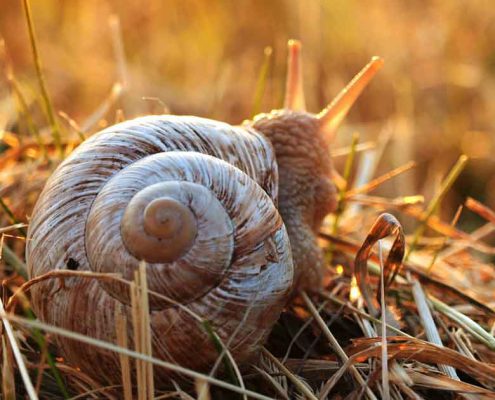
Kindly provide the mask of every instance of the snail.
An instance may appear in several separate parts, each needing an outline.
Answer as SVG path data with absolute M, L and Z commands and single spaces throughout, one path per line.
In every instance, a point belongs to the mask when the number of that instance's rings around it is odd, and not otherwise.
M 202 319 L 207 320 L 240 365 L 255 361 L 265 340 L 291 294 L 297 288 L 317 287 L 321 282 L 323 254 L 317 243 L 316 234 L 325 216 L 335 209 L 336 199 L 329 148 L 333 134 L 351 106 L 382 64 L 381 59 L 373 58 L 328 107 L 317 115 L 305 111 L 299 41 L 290 41 L 286 93 L 283 109 L 259 115 L 239 126 L 192 116 L 146 116 L 114 125 L 90 137 L 59 165 L 47 182 L 34 208 L 29 226 L 26 252 L 29 277 L 34 278 L 54 270 L 74 269 L 85 271 L 118 273 L 129 281 L 141 263 L 145 262 L 148 289 L 164 296 L 149 296 L 152 356 L 195 370 L 208 370 L 218 357 L 218 352 L 203 328 L 179 303 Z M 118 306 L 131 318 L 129 288 L 118 282 L 70 277 L 61 282 L 55 279 L 40 282 L 31 288 L 32 306 L 40 320 L 95 338 L 115 343 L 115 313 Z M 110 384 L 120 382 L 119 355 L 56 336 L 55 341 L 63 357 L 99 382 Z M 156 367 L 155 376 L 161 383 L 170 378 L 170 372 Z

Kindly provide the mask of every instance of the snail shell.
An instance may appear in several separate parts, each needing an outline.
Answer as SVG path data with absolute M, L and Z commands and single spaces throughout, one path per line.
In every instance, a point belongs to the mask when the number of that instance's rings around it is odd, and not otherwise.
M 36 277 L 54 270 L 73 269 L 88 271 L 120 273 L 124 279 L 131 280 L 140 263 L 146 262 L 147 287 L 188 308 L 192 314 L 160 297 L 149 295 L 153 356 L 196 370 L 205 370 L 217 360 L 218 353 L 202 326 L 191 314 L 209 322 L 239 364 L 254 360 L 292 291 L 297 287 L 312 288 L 319 286 L 324 265 L 322 252 L 318 245 L 317 234 L 324 217 L 335 208 L 335 188 L 331 180 L 332 165 L 327 149 L 334 131 L 358 96 L 382 64 L 381 60 L 374 58 L 321 114 L 306 113 L 301 79 L 300 44 L 292 41 L 289 45 L 289 68 L 284 109 L 261 115 L 239 127 L 198 117 L 158 116 L 143 117 L 113 126 L 89 138 L 61 164 L 48 181 L 35 207 L 29 228 L 26 252 L 29 276 Z M 32 286 L 32 305 L 39 318 L 48 323 L 106 341 L 115 342 L 115 310 L 121 307 L 131 321 L 130 290 L 123 282 L 101 281 L 72 277 L 63 281 L 47 280 Z M 119 358 L 113 353 L 56 336 L 58 348 L 64 357 L 99 382 L 112 384 L 120 381 Z M 167 370 L 154 369 L 159 385 L 172 376 Z M 127 334 L 132 338 L 130 325 Z
M 146 261 L 148 287 L 179 302 L 204 319 L 210 321 L 221 339 L 229 340 L 232 332 L 237 331 L 230 348 L 235 358 L 244 361 L 254 356 L 279 315 L 291 287 L 293 270 L 288 237 L 281 218 L 273 202 L 277 195 L 277 168 L 270 143 L 253 129 L 233 127 L 223 123 L 194 117 L 155 116 L 136 119 L 112 127 L 90 138 L 62 163 L 49 180 L 36 205 L 30 225 L 27 255 L 30 276 L 37 276 L 52 270 L 68 268 L 69 262 L 80 270 L 120 273 L 130 281 L 141 260 Z M 115 342 L 114 313 L 118 303 L 123 304 L 130 320 L 130 301 L 128 288 L 119 284 L 70 277 L 63 286 L 57 280 L 47 281 L 32 288 L 32 302 L 38 316 L 49 323 L 107 341 Z M 153 355 L 197 370 L 214 363 L 218 354 L 200 324 L 188 314 L 160 298 L 150 296 Z M 115 382 L 119 380 L 118 356 L 58 337 L 57 342 L 66 358 L 102 381 Z M 192 345 L 203 349 L 199 352 L 188 351 Z

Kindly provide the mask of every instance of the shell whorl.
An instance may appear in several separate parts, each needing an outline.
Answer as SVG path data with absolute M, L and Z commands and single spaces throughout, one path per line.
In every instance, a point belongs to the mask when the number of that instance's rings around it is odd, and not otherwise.
M 231 352 L 239 362 L 254 357 L 282 309 L 292 285 L 293 270 L 288 237 L 281 218 L 274 204 L 277 194 L 277 172 L 273 151 L 269 143 L 254 130 L 194 117 L 155 116 L 142 118 L 114 126 L 90 138 L 62 163 L 49 180 L 35 207 L 28 234 L 27 256 L 30 278 L 52 270 L 68 268 L 70 259 L 81 270 L 118 273 L 130 280 L 141 262 L 146 261 L 148 288 L 186 305 L 192 312 L 211 323 L 219 337 L 227 341 L 236 332 L 235 338 L 231 340 Z M 121 303 L 131 319 L 129 294 L 126 285 L 70 277 L 62 287 L 56 279 L 40 283 L 32 288 L 32 304 L 38 316 L 46 322 L 104 340 L 115 341 L 114 310 Z M 218 353 L 198 322 L 163 299 L 150 296 L 150 317 L 153 340 L 153 355 L 195 369 L 204 369 L 216 360 Z M 120 380 L 118 355 L 81 345 L 74 346 L 70 340 L 57 337 L 57 343 L 66 359 L 85 370 L 98 381 L 115 382 Z M 156 244 L 165 244 L 146 256 L 143 248 L 156 248 Z M 189 352 L 192 345 L 202 349 L 198 354 Z M 156 370 L 163 379 L 169 375 L 164 371 Z
M 117 173 L 100 191 L 91 208 L 86 226 L 86 246 L 91 268 L 98 272 L 120 272 L 124 278 L 131 280 L 142 259 L 148 258 L 147 272 L 150 290 L 158 292 L 186 304 L 202 295 L 218 284 L 231 264 L 234 251 L 237 257 L 244 255 L 241 249 L 248 249 L 267 238 L 282 226 L 282 221 L 268 195 L 263 190 L 257 190 L 257 184 L 238 169 L 216 158 L 195 152 L 167 152 L 148 156 Z M 145 232 L 144 215 L 148 206 L 158 199 L 173 203 L 186 214 L 191 213 L 196 230 L 184 246 L 184 236 L 170 237 L 164 240 Z M 125 303 L 129 303 L 128 293 L 119 285 L 105 283 L 104 285 L 112 295 Z M 165 307 L 164 301 L 151 297 L 150 304 L 154 309 Z M 134 236 L 133 251 L 129 251 L 129 238 Z M 147 252 L 147 256 L 136 256 L 136 252 Z M 126 221 L 130 211 L 133 221 Z
M 189 250 L 195 241 L 198 231 L 198 222 L 195 213 L 191 210 L 190 205 L 186 196 L 207 196 L 211 194 L 198 185 L 166 182 L 150 186 L 137 193 L 130 201 L 125 210 L 121 223 L 122 238 L 127 249 L 137 258 L 151 263 L 162 262 L 172 262 Z M 217 203 L 213 215 L 221 215 L 225 219 L 226 215 Z M 208 198 L 208 204 L 214 201 Z

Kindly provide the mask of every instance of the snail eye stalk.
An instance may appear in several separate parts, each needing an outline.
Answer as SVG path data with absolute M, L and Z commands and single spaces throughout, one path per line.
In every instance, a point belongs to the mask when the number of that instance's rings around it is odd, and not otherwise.
M 318 118 L 320 121 L 320 130 L 328 141 L 331 141 L 337 128 L 345 117 L 352 106 L 365 88 L 384 64 L 384 60 L 378 57 L 373 57 L 370 61 L 349 83 L 334 99 L 329 105 L 318 114 Z
M 286 90 L 284 102 L 284 108 L 287 109 L 297 111 L 306 111 L 303 83 L 302 60 L 301 52 L 302 46 L 300 42 L 296 40 L 289 40 L 288 45 L 287 76 L 286 81 Z

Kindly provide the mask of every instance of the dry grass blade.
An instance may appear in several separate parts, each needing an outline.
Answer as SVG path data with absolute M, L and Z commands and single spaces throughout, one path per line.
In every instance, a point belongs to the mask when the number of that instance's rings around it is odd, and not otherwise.
M 115 328 L 117 340 L 118 345 L 123 348 L 128 348 L 127 325 L 127 318 L 123 311 L 122 306 L 116 308 L 115 313 Z M 132 400 L 132 392 L 131 369 L 129 359 L 129 357 L 123 354 L 119 354 L 120 363 L 122 374 L 122 384 L 124 392 L 124 400 Z
M 290 354 L 293 347 L 297 342 L 298 339 L 303 333 L 313 322 L 313 317 L 309 317 L 305 322 L 293 336 L 288 346 L 285 354 L 282 360 L 282 364 L 286 364 Z M 325 301 L 321 303 L 321 304 L 318 308 L 318 313 L 326 306 L 327 302 Z
M 100 396 L 106 396 L 104 397 L 110 400 L 116 400 L 115 397 L 109 395 L 104 392 L 120 388 L 120 385 L 113 385 L 111 386 L 106 386 L 98 388 L 92 390 L 84 391 L 81 393 L 75 396 L 70 398 L 69 400 L 78 400 L 80 399 L 85 400 L 90 396 L 95 399 L 99 399 L 103 398 Z
M 470 358 L 470 359 L 477 360 L 477 359 L 473 353 L 473 347 L 471 342 L 467 336 L 463 329 L 457 329 L 452 336 L 453 336 L 453 340 L 459 352 L 464 355 Z
M 441 221 L 437 216 L 433 215 L 425 221 L 427 214 L 421 207 L 413 206 L 404 210 L 404 213 L 412 217 L 424 222 L 429 228 L 441 234 L 450 238 L 461 239 L 465 239 L 469 241 L 470 235 L 466 233 L 454 228 L 451 224 Z
M 493 224 L 495 224 L 495 211 L 489 208 L 478 201 L 470 197 L 469 196 L 465 203 L 465 206 L 469 209 L 485 219 Z
M 117 70 L 118 80 L 122 85 L 123 89 L 127 88 L 129 84 L 125 54 L 123 40 L 122 35 L 122 31 L 119 17 L 114 14 L 109 17 L 109 24 L 114 54 L 117 66 Z
M 78 136 L 81 142 L 85 140 L 86 138 L 80 127 L 75 120 L 71 118 L 68 114 L 62 111 L 58 111 L 60 112 L 58 113 L 61 118 L 65 120 L 68 125 Z
M 357 358 L 360 354 L 355 354 L 347 359 L 347 360 L 329 380 L 325 383 L 320 392 L 320 400 L 326 398 L 336 384 L 342 377 L 347 370 L 355 366 Z
M 345 307 L 352 311 L 354 313 L 377 324 L 382 324 L 382 321 L 360 310 L 352 305 L 352 304 L 341 301 L 330 293 L 324 291 L 319 293 L 323 297 L 332 301 L 335 303 Z M 385 324 L 387 329 L 388 330 L 402 336 L 409 337 L 413 338 L 414 337 L 389 324 Z
M 414 371 L 408 371 L 408 375 L 413 381 L 416 386 L 442 390 L 456 392 L 462 395 L 472 394 L 478 396 L 466 396 L 466 398 L 477 399 L 495 399 L 495 395 L 492 391 L 473 385 L 438 374 L 438 375 L 425 374 Z
M 443 364 L 449 365 L 472 376 L 480 382 L 488 386 L 493 386 L 495 383 L 495 365 L 480 362 L 469 358 L 449 348 L 437 346 L 419 339 L 412 339 L 394 336 L 387 337 L 389 353 L 396 359 L 416 360 L 424 363 Z M 354 359 L 360 363 L 372 357 L 380 357 L 381 353 L 381 349 L 375 345 L 382 339 L 377 338 L 375 339 L 356 339 L 349 351 L 360 355 Z
M 315 377 L 320 377 L 326 380 L 328 376 L 333 374 L 341 368 L 342 363 L 338 361 L 315 359 L 288 359 L 285 365 L 292 371 L 299 371 L 300 376 L 308 376 L 308 379 L 312 379 Z M 364 373 L 369 372 L 369 364 L 364 363 L 362 364 L 356 364 L 356 368 Z
M 21 223 L 17 223 L 6 227 L 0 228 L 0 234 L 1 234 L 12 231 L 12 230 L 19 229 L 27 227 L 27 224 Z
M 142 333 L 144 354 L 152 357 L 152 339 L 151 330 L 150 313 L 146 269 L 146 263 L 142 262 L 139 267 L 140 300 L 142 313 L 142 327 L 141 325 Z M 149 400 L 152 400 L 154 396 L 154 382 L 153 363 L 146 363 L 146 382 Z
M 386 182 L 394 177 L 399 175 L 413 168 L 417 165 L 415 161 L 410 161 L 404 165 L 394 169 L 374 179 L 368 183 L 362 186 L 349 190 L 345 195 L 345 199 L 350 198 L 358 194 L 362 194 L 367 193 L 375 189 L 382 184 Z
M 380 133 L 377 139 L 375 148 L 369 151 L 362 153 L 357 167 L 354 182 L 354 187 L 362 187 L 367 186 L 374 176 L 377 168 L 384 154 L 385 149 L 391 138 L 393 130 L 386 126 Z M 349 210 L 349 216 L 358 216 L 362 209 L 362 204 L 353 204 Z
M 13 354 L 18 366 L 24 385 L 25 389 L 30 400 L 37 400 L 38 396 L 35 390 L 28 373 L 22 354 L 15 337 L 14 331 L 7 317 L 5 312 L 3 303 L 0 298 L 0 317 L 2 321 L 6 335 L 10 344 Z
M 132 316 L 135 350 L 140 353 L 152 357 L 151 332 L 149 314 L 149 309 L 148 294 L 146 272 L 146 264 L 142 261 L 138 271 L 135 271 L 135 280 L 130 287 L 132 310 Z M 138 395 L 139 400 L 153 399 L 154 395 L 153 364 L 136 358 L 136 368 Z
M 346 146 L 339 148 L 335 149 L 331 149 L 330 154 L 332 158 L 340 157 L 349 155 L 352 150 L 352 146 Z M 354 151 L 357 153 L 373 149 L 376 147 L 376 143 L 373 141 L 367 141 L 369 142 L 364 142 L 357 145 L 356 146 Z
M 364 195 L 357 194 L 352 197 L 346 200 L 349 202 L 354 202 L 381 208 L 392 208 L 404 211 L 405 210 L 416 205 L 424 203 L 424 197 L 420 195 L 410 196 L 403 196 L 395 198 L 390 199 L 376 196 Z
M 437 260 L 443 260 L 470 247 L 476 248 L 472 245 L 475 243 L 491 234 L 495 231 L 495 225 L 489 222 L 474 231 L 469 235 L 470 239 L 469 241 L 457 241 L 450 246 L 443 250 L 439 252 Z
M 120 82 L 116 82 L 112 87 L 110 94 L 108 96 L 100 105 L 81 125 L 81 132 L 85 133 L 91 130 L 95 126 L 97 125 L 99 121 L 103 118 L 120 97 L 123 91 L 123 87 Z
M 381 333 L 382 341 L 381 345 L 382 349 L 382 360 L 381 358 L 382 366 L 382 377 L 383 399 L 390 400 L 390 390 L 388 360 L 388 351 L 386 339 L 387 334 L 387 330 L 386 326 L 387 322 L 386 314 L 385 291 L 385 287 L 384 270 L 381 241 L 379 239 L 378 243 L 379 249 L 380 271 L 380 295 L 381 317 Z
M 189 400 L 194 400 L 194 398 L 193 398 L 182 391 L 172 391 L 174 392 L 169 392 L 155 397 L 154 400 L 174 399 Z
M 19 289 L 15 291 L 14 295 L 10 297 L 9 301 L 6 306 L 8 311 L 14 307 L 19 297 L 25 293 L 34 285 L 50 279 L 55 279 L 75 277 L 87 279 L 95 279 L 105 281 L 118 282 L 127 285 L 131 285 L 131 282 L 121 278 L 121 274 L 115 273 L 95 273 L 91 271 L 54 270 L 31 279 L 23 284 Z M 169 297 L 154 291 L 148 290 L 148 294 L 167 301 L 171 304 L 181 309 L 193 318 L 199 323 L 203 322 L 200 316 L 191 311 L 189 308 Z
M 301 295 L 312 315 L 315 319 L 318 325 L 326 337 L 334 351 L 335 351 L 341 361 L 345 364 L 348 360 L 348 357 L 318 312 L 318 311 L 306 293 L 302 291 Z M 376 399 L 376 397 L 368 386 L 359 372 L 353 364 L 350 368 L 351 374 L 361 387 L 365 387 L 366 392 L 366 396 L 371 399 Z
M 280 383 L 275 380 L 268 372 L 254 365 L 254 369 L 258 371 L 264 379 L 268 382 L 281 398 L 288 400 L 289 400 L 288 394 L 280 384 Z
M 294 385 L 301 394 L 307 398 L 311 400 L 318 400 L 318 399 L 308 386 L 303 382 L 295 375 L 284 365 L 274 356 L 265 348 L 262 349 L 262 354 L 268 358 Z
M 286 396 L 288 396 L 288 389 L 289 385 L 287 377 L 281 373 L 280 369 L 272 362 L 265 356 L 261 355 L 260 361 L 260 367 L 264 368 L 264 372 L 270 375 L 271 380 L 275 381 L 277 385 Z M 296 373 L 298 373 L 297 369 L 292 368 L 287 364 L 291 363 L 285 357 L 279 361 L 288 368 Z M 255 369 L 259 369 L 254 364 Z
M 377 300 L 370 294 L 370 287 L 368 279 L 368 259 L 372 251 L 373 245 L 379 240 L 391 235 L 395 235 L 396 237 L 391 248 L 384 265 L 384 288 L 386 288 L 392 283 L 399 271 L 405 251 L 405 240 L 401 225 L 393 215 L 384 213 L 378 217 L 356 255 L 354 265 L 354 274 L 356 278 L 358 286 L 371 315 L 375 317 L 379 316 L 379 305 Z M 390 325 L 398 326 L 396 321 Z M 390 321 L 395 319 L 390 314 Z
M 143 348 L 142 350 L 141 325 L 142 321 L 141 320 L 142 313 L 139 306 L 139 290 L 135 282 L 132 282 L 130 286 L 133 333 L 135 351 L 142 354 Z M 137 385 L 137 396 L 138 400 L 147 400 L 146 375 L 146 371 L 145 362 L 140 359 L 135 359 L 135 365 Z
M 26 294 L 32 286 L 49 279 L 55 279 L 75 277 L 91 279 L 107 280 L 112 281 L 117 280 L 121 281 L 120 274 L 100 273 L 96 273 L 89 271 L 55 270 L 57 271 L 51 271 L 47 273 L 31 279 L 26 282 L 14 292 L 6 305 L 6 310 L 11 311 L 16 306 L 18 299 Z M 130 282 L 124 281 L 128 284 Z
M 197 400 L 211 400 L 211 398 L 209 386 L 208 382 L 202 379 L 196 379 L 195 382 L 195 387 L 197 395 Z
M 6 400 L 15 400 L 16 397 L 14 372 L 12 356 L 11 352 L 6 343 L 4 335 L 1 335 L 2 351 L 2 371 L 1 384 L 2 382 L 1 390 L 2 398 Z
M 443 347 L 443 344 L 441 340 L 440 335 L 434 321 L 423 290 L 420 284 L 416 279 L 412 279 L 412 291 L 418 310 L 421 322 L 425 330 L 426 336 L 430 342 L 438 346 Z M 439 363 L 438 368 L 451 378 L 459 380 L 456 371 L 451 367 Z
M 173 381 L 172 382 L 172 383 L 178 394 L 178 398 L 179 398 L 182 400 L 194 400 L 194 398 L 187 393 L 181 389 L 177 382 Z M 169 394 L 165 395 L 168 396 L 168 395 Z M 164 397 L 167 398 L 169 397 Z

